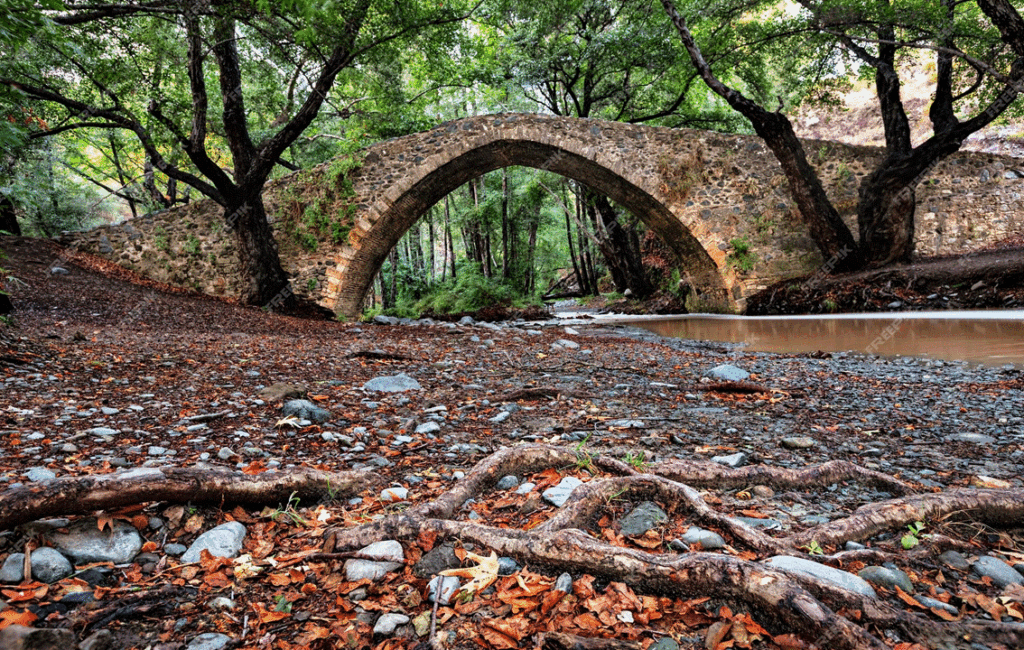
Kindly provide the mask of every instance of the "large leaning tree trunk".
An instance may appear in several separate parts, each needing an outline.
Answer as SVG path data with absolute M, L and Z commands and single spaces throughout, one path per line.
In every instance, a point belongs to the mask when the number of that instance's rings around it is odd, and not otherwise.
M 585 196 L 596 227 L 598 218 L 601 226 L 598 228 L 599 248 L 611 273 L 613 281 L 618 291 L 624 293 L 628 290 L 634 298 L 644 298 L 654 292 L 644 267 L 638 238 L 632 230 L 621 223 L 618 213 L 607 197 L 584 188 Z
M 662 0 L 663 6 L 675 25 L 694 66 L 708 87 L 728 102 L 732 108 L 748 119 L 755 131 L 777 158 L 787 179 L 790 190 L 799 212 L 812 238 L 825 258 L 833 261 L 832 266 L 837 270 L 851 270 L 859 266 L 858 248 L 852 234 L 828 198 L 820 180 L 808 161 L 802 145 L 796 135 L 791 122 L 784 114 L 767 110 L 738 91 L 725 85 L 714 74 L 695 41 L 684 18 L 679 14 L 671 0 Z
M 56 71 L 76 69 L 76 74 L 48 74 L 12 58 L 12 65 L 0 72 L 0 84 L 15 90 L 25 101 L 55 105 L 68 111 L 57 123 L 30 134 L 30 138 L 44 138 L 75 129 L 125 129 L 135 134 L 145 153 L 148 172 L 156 168 L 174 183 L 186 184 L 222 206 L 226 226 L 233 231 L 243 280 L 241 297 L 246 304 L 276 308 L 294 300 L 262 202 L 261 191 L 276 165 L 295 171 L 297 167 L 281 158 L 317 117 L 340 72 L 370 50 L 400 38 L 409 38 L 427 28 L 457 23 L 466 18 L 450 2 L 423 11 L 390 15 L 385 28 L 364 29 L 372 12 L 389 11 L 387 4 L 369 0 L 351 0 L 342 10 L 313 3 L 266 3 L 266 8 L 254 9 L 247 3 L 211 2 L 204 0 L 183 0 L 176 2 L 97 4 L 68 4 L 46 15 L 62 32 L 47 45 L 49 55 L 57 57 Z M 183 42 L 185 51 L 165 58 L 166 65 L 181 65 L 188 84 L 187 99 L 178 102 L 176 89 L 154 84 L 147 102 L 139 99 L 137 87 L 122 87 L 117 76 L 103 77 L 75 54 L 77 43 L 93 39 L 93 32 L 105 29 L 121 37 L 156 17 L 152 24 L 171 33 L 154 35 L 162 44 Z M 292 61 L 300 49 L 309 91 L 293 111 L 279 115 L 258 142 L 253 140 L 258 114 L 246 110 L 242 61 L 237 42 L 247 39 Z M 220 95 L 221 114 L 214 117 L 206 82 L 216 78 Z M 147 61 L 126 52 L 127 65 L 148 74 Z M 183 151 L 188 165 L 171 164 L 167 152 Z M 226 145 L 230 152 L 230 163 L 220 164 L 220 147 Z M 148 53 L 146 41 L 137 50 Z M 174 75 L 155 75 L 165 80 Z M 297 32 L 306 38 L 294 40 Z
M 934 46 L 921 46 L 936 51 L 936 94 L 929 113 L 933 135 L 916 147 L 912 146 L 910 125 L 902 102 L 897 65 L 903 46 L 892 18 L 851 20 L 846 13 L 832 11 L 817 0 L 798 0 L 810 16 L 810 28 L 832 37 L 862 63 L 875 69 L 875 88 L 884 126 L 886 154 L 878 167 L 861 181 L 857 211 L 859 241 L 855 240 L 828 197 L 787 117 L 780 112 L 771 112 L 718 79 L 703 56 L 687 24 L 670 0 L 661 2 L 673 22 L 696 70 L 707 85 L 747 119 L 778 160 L 799 212 L 831 271 L 840 272 L 910 260 L 914 250 L 916 186 L 947 156 L 957 151 L 968 136 L 991 123 L 1016 99 L 1024 84 L 1024 21 L 1008 0 L 977 0 L 977 5 L 993 24 L 1014 58 L 1008 74 L 999 73 L 993 66 L 970 58 L 959 49 L 951 27 L 963 3 L 940 0 L 944 22 L 926 25 L 934 30 Z M 1002 92 L 972 118 L 961 121 L 956 115 L 957 102 L 972 98 L 988 75 L 1004 86 Z M 953 62 L 959 56 L 977 71 L 977 79 L 964 91 L 956 84 Z M 852 33 L 866 23 L 869 35 Z

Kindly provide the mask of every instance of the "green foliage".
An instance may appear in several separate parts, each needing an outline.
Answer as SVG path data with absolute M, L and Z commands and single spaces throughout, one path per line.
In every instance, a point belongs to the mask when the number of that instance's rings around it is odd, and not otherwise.
M 624 458 L 625 462 L 638 471 L 645 472 L 648 467 L 648 463 L 646 459 L 644 450 L 637 452 L 627 452 Z
M 188 254 L 197 256 L 201 254 L 201 241 L 194 235 L 190 235 L 183 246 L 183 250 Z
M 910 531 L 902 536 L 901 540 L 901 544 L 904 549 L 908 550 L 915 547 L 920 543 L 920 539 L 922 536 L 922 532 L 925 527 L 925 523 L 922 521 L 918 521 L 906 526 Z
M 816 540 L 812 540 L 808 545 L 800 547 L 806 550 L 810 554 L 819 556 L 824 555 L 824 550 Z
M 526 302 L 509 286 L 498 279 L 485 277 L 474 263 L 464 263 L 460 266 L 456 281 L 440 284 L 425 291 L 422 297 L 412 305 L 413 313 L 431 312 L 441 314 L 469 312 L 493 306 L 525 306 Z
M 171 249 L 168 233 L 166 231 L 162 226 L 155 229 L 154 244 L 155 248 L 165 253 L 170 253 Z
M 749 272 L 753 270 L 756 259 L 756 255 L 750 250 L 751 246 L 747 240 L 742 238 L 736 238 L 729 241 L 732 250 L 727 257 L 727 263 L 741 271 L 745 272 Z

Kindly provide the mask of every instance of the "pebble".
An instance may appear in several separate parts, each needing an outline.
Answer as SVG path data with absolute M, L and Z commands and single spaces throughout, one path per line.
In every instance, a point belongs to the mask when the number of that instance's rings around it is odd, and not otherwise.
M 407 499 L 409 493 L 407 488 L 401 487 L 390 487 L 383 490 L 380 494 L 381 501 L 386 502 L 392 502 L 403 501 Z
M 441 605 L 446 605 L 450 603 L 451 599 L 454 595 L 461 587 L 461 582 L 456 576 L 443 576 L 437 575 L 432 578 L 428 584 L 428 599 L 431 603 L 436 601 Z
M 370 559 L 350 559 L 345 562 L 346 579 L 353 582 L 362 579 L 378 580 L 390 572 L 399 569 L 404 563 L 404 551 L 400 543 L 394 540 L 384 540 L 369 545 L 360 549 L 357 553 Z
M 374 624 L 373 633 L 378 635 L 387 636 L 393 634 L 396 628 L 409 622 L 410 618 L 403 614 L 391 613 L 387 613 L 380 616 Z
M 687 531 L 680 539 L 673 542 L 671 547 L 681 551 L 688 551 L 690 546 L 695 544 L 699 545 L 705 550 L 714 550 L 724 548 L 726 543 L 723 537 L 717 533 L 697 527 L 690 527 Z
M 646 500 L 620 519 L 618 523 L 622 534 L 630 537 L 639 536 L 656 527 L 660 523 L 668 520 L 668 514 L 655 503 Z
M 967 570 L 971 566 L 967 559 L 960 553 L 954 550 L 948 550 L 938 556 L 940 561 L 952 568 L 960 570 Z
M 503 491 L 509 490 L 518 486 L 519 484 L 519 480 L 516 476 L 510 475 L 506 475 L 499 480 L 495 487 L 496 490 Z
M 573 491 L 583 483 L 580 479 L 570 476 L 566 476 L 558 484 L 545 490 L 542 494 L 543 499 L 557 507 L 561 507 L 568 499 Z
M 440 424 L 435 421 L 429 421 L 418 425 L 415 429 L 416 434 L 424 435 L 439 432 L 441 428 Z
M 943 610 L 954 616 L 959 614 L 959 610 L 951 605 L 942 601 L 927 596 L 919 595 L 914 598 L 924 606 L 930 608 Z
M 556 580 L 553 590 L 568 593 L 572 592 L 573 582 L 572 575 L 564 571 Z
M 739 468 L 746 464 L 748 457 L 746 453 L 742 452 L 738 452 L 730 455 L 712 457 L 712 461 L 733 468 Z
M 667 636 L 663 636 L 649 646 L 647 650 L 680 650 L 680 644 L 672 638 Z
M 813 438 L 806 436 L 796 436 L 784 438 L 781 441 L 782 446 L 788 449 L 807 449 L 815 446 L 816 442 Z
M 187 564 L 199 561 L 202 550 L 207 550 L 212 556 L 230 558 L 236 557 L 241 549 L 246 533 L 245 525 L 235 521 L 227 522 L 201 534 L 181 557 L 181 562 Z
M 224 634 L 216 633 L 203 633 L 192 639 L 186 646 L 186 650 L 219 650 L 225 647 L 232 641 L 231 637 Z
M 364 391 L 387 392 L 404 392 L 412 390 L 419 390 L 422 388 L 418 381 L 403 373 L 397 375 L 376 377 L 365 383 L 362 387 Z
M 95 517 L 89 517 L 76 522 L 65 529 L 51 531 L 44 536 L 50 544 L 77 564 L 86 564 L 96 562 L 110 562 L 114 564 L 125 564 L 131 561 L 142 547 L 143 541 L 137 530 L 132 525 L 120 520 L 115 520 L 101 531 Z
M 282 408 L 283 415 L 287 417 L 292 416 L 312 422 L 321 423 L 330 420 L 332 416 L 329 411 L 318 406 L 314 403 L 310 401 L 302 399 L 295 399 L 286 402 Z
M 56 474 L 54 471 L 44 467 L 32 467 L 25 472 L 25 476 L 29 481 L 38 482 L 50 480 L 56 478 Z
M 857 575 L 870 583 L 888 588 L 892 591 L 897 586 L 907 593 L 913 593 L 915 590 L 914 586 L 909 577 L 903 571 L 880 566 L 869 566 L 859 571 Z
M 500 411 L 498 414 L 488 419 L 491 423 L 501 423 L 507 420 L 512 414 L 508 411 Z
M 1004 561 L 994 556 L 980 556 L 971 566 L 974 572 L 980 576 L 985 577 L 989 577 L 996 586 L 1000 588 L 1004 588 L 1012 584 L 1020 585 L 1024 583 L 1024 577 L 1020 574 L 1012 567 Z
M 750 377 L 750 373 L 731 364 L 724 364 L 712 368 L 707 374 L 714 379 L 721 381 L 744 381 Z

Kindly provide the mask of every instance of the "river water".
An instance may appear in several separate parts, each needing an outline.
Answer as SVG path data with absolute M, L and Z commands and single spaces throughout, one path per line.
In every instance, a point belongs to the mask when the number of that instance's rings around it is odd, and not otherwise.
M 627 317 L 605 316 L 598 319 L 637 326 L 666 337 L 741 343 L 749 350 L 787 353 L 838 352 L 844 351 L 867 352 L 888 356 L 911 356 L 947 360 L 965 360 L 991 366 L 1013 365 L 1024 368 L 1024 310 L 993 310 L 989 311 L 952 311 L 864 314 L 757 317 L 694 314 L 678 317 Z

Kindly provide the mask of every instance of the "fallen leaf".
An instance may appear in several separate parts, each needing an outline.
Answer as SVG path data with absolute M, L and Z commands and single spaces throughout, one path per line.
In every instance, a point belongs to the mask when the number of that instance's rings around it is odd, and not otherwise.
M 0 630 L 12 625 L 30 626 L 38 617 L 33 613 L 29 611 L 19 611 L 12 609 L 0 610 Z
M 439 573 L 444 576 L 471 578 L 470 582 L 462 587 L 460 591 L 477 593 L 487 588 L 497 580 L 499 566 L 497 553 L 493 551 L 489 557 L 481 556 L 467 551 L 466 556 L 471 560 L 477 562 L 478 566 L 444 570 Z

